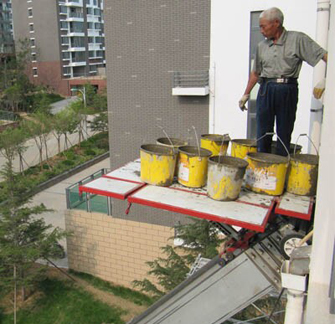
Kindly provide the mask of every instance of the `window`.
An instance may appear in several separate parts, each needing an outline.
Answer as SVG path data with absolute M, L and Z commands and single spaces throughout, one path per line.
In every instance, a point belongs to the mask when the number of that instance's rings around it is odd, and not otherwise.
M 33 77 L 38 77 L 38 72 L 37 67 L 35 67 L 32 69 L 33 75 Z
M 87 11 L 87 15 L 93 15 L 93 9 L 91 8 L 87 8 L 86 11 Z
M 69 37 L 62 37 L 61 40 L 62 44 L 69 44 Z
M 67 12 L 67 7 L 63 6 L 60 6 L 60 10 L 59 8 L 60 12 L 61 13 L 66 14 Z
M 92 22 L 88 22 L 88 29 L 94 29 L 94 23 Z
M 70 52 L 63 52 L 62 54 L 62 58 L 66 60 L 69 60 L 70 58 Z
M 32 23 L 29 24 L 29 29 L 31 33 L 34 32 L 34 24 Z
M 35 47 L 36 45 L 35 44 L 35 40 L 36 39 L 32 38 L 31 37 L 30 42 L 31 47 Z
M 31 60 L 32 62 L 36 62 L 37 60 L 37 58 L 36 53 L 31 53 Z
M 95 23 L 95 29 L 101 29 L 101 24 L 99 23 Z
M 71 47 L 85 47 L 85 42 L 83 37 L 72 37 L 71 40 Z
M 84 24 L 81 22 L 70 22 L 70 32 L 79 32 L 83 33 L 84 31 Z
M 61 21 L 60 24 L 60 28 L 63 29 L 68 29 L 68 23 L 64 21 Z
M 94 15 L 99 16 L 100 14 L 100 9 L 94 9 Z
M 29 18 L 33 17 L 33 12 L 32 8 L 28 8 L 28 16 Z
M 88 43 L 90 44 L 94 44 L 94 37 L 88 37 Z

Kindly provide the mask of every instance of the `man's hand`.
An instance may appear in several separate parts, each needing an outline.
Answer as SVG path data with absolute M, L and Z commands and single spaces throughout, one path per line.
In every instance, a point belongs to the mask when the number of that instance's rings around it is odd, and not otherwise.
M 239 101 L 239 107 L 241 110 L 242 111 L 247 110 L 247 107 L 245 105 L 249 99 L 250 97 L 250 95 L 248 94 L 244 94 L 240 100 Z
M 325 79 L 323 79 L 317 83 L 313 90 L 313 94 L 316 99 L 320 99 L 325 90 Z

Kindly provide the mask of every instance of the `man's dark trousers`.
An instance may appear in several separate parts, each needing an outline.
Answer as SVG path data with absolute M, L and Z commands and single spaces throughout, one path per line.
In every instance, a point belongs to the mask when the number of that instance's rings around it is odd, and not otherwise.
M 298 87 L 297 83 L 282 83 L 268 82 L 264 81 L 261 85 L 258 93 L 256 105 L 257 133 L 257 137 L 258 139 L 265 135 L 266 133 L 274 131 L 274 122 L 276 119 L 276 132 L 278 136 L 289 150 L 296 114 L 298 99 Z M 259 140 L 257 144 L 258 152 L 265 152 L 270 153 L 271 151 L 272 136 L 268 135 Z M 276 154 L 286 156 L 287 152 L 278 138 L 277 143 Z

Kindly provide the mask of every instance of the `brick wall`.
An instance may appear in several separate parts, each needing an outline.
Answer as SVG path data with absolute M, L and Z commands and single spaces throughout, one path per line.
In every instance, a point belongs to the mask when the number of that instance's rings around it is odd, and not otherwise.
M 168 244 L 168 240 L 174 234 L 173 229 L 169 227 L 138 222 L 114 218 L 109 216 L 97 213 L 92 213 L 76 210 L 67 210 L 65 216 L 66 230 L 71 231 L 72 235 L 67 239 L 69 266 L 72 270 L 88 273 L 119 285 L 130 287 L 133 280 L 140 280 L 147 276 L 149 268 L 144 262 L 151 261 L 162 255 L 160 248 Z

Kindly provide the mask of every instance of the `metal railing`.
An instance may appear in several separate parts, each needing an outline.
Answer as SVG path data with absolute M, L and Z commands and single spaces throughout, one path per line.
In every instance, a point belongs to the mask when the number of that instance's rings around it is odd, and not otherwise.
M 173 88 L 179 88 L 177 87 L 188 88 L 192 88 L 205 87 L 209 85 L 209 71 L 207 70 L 204 70 L 200 71 L 175 71 L 173 74 Z
M 66 188 L 66 197 L 67 209 L 83 210 L 90 212 L 96 212 L 103 213 L 109 215 L 111 214 L 110 201 L 107 197 L 98 195 L 90 194 L 79 194 L 79 186 L 83 185 L 96 179 L 101 177 L 109 171 L 105 168 L 100 170 L 78 182 Z

